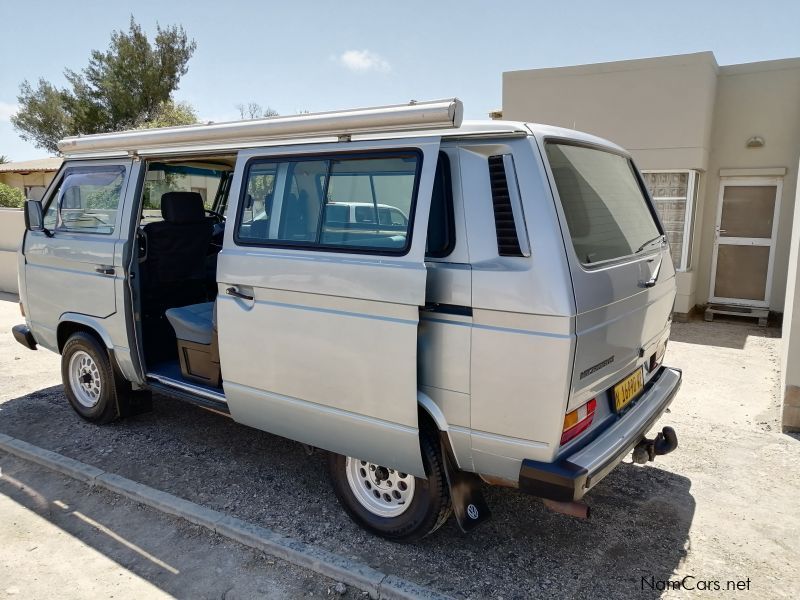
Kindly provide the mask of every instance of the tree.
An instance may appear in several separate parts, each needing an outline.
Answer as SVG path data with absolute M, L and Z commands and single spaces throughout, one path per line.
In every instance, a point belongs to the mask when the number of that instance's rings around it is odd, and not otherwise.
M 150 119 L 142 122 L 136 126 L 143 128 L 149 128 L 173 126 L 194 124 L 198 122 L 198 118 L 192 106 L 185 102 L 175 102 L 170 100 L 161 104 Z
M 278 112 L 269 107 L 264 108 L 256 102 L 250 102 L 247 104 L 238 104 L 236 107 L 240 114 L 240 119 L 255 119 L 278 116 Z
M 69 86 L 60 88 L 40 77 L 35 88 L 26 80 L 21 84 L 18 99 L 20 109 L 10 120 L 23 139 L 52 152 L 57 152 L 57 141 L 69 135 L 99 133 L 141 127 L 183 124 L 196 121 L 193 109 L 185 103 L 175 103 L 172 95 L 188 70 L 187 65 L 196 48 L 196 43 L 188 38 L 182 26 L 158 27 L 154 42 L 150 42 L 132 16 L 129 31 L 112 31 L 110 44 L 106 52 L 92 51 L 88 66 L 79 72 L 66 69 L 64 74 Z
M 6 164 L 12 161 L 5 155 L 0 155 L 0 164 Z
M 0 183 L 0 207 L 21 208 L 25 199 L 23 192 L 17 188 L 13 187 L 3 183 Z

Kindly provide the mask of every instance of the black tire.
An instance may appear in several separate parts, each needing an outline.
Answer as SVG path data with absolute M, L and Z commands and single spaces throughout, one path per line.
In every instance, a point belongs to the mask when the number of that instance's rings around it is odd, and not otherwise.
M 73 409 L 84 419 L 92 423 L 105 424 L 116 420 L 120 415 L 120 407 L 130 387 L 115 371 L 111 362 L 106 348 L 91 334 L 84 332 L 77 332 L 68 339 L 62 350 L 61 369 L 63 383 L 66 395 Z M 71 360 L 79 353 L 83 353 L 91 358 L 96 368 L 92 370 L 92 381 L 97 380 L 99 390 L 96 400 L 96 404 L 89 406 L 80 400 L 71 380 L 70 371 Z
M 369 532 L 394 542 L 407 543 L 416 541 L 434 532 L 446 522 L 452 511 L 448 485 L 444 468 L 438 430 L 431 428 L 422 428 L 420 436 L 420 443 L 424 468 L 428 479 L 414 477 L 414 494 L 407 509 L 400 516 L 386 517 L 378 515 L 368 509 L 359 501 L 349 483 L 346 470 L 347 460 L 345 456 L 329 452 L 328 466 L 332 485 L 339 502 L 354 522 Z

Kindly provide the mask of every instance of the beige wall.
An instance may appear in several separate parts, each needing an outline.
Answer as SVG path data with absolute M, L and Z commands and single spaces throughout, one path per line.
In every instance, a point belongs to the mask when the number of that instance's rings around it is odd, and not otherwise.
M 768 171 L 750 171 L 757 169 L 773 170 L 777 173 L 785 169 L 775 253 L 770 305 L 771 310 L 783 312 L 784 306 L 798 167 L 800 156 L 800 58 L 723 67 L 719 71 L 706 194 L 696 227 L 701 228 L 697 281 L 699 303 L 706 302 L 710 290 L 711 268 L 720 182 L 720 169 L 732 170 L 744 176 Z M 746 148 L 746 141 L 753 136 L 763 137 L 766 144 L 761 148 Z
M 508 72 L 503 74 L 503 119 L 532 121 L 581 130 L 610 139 L 634 153 L 641 169 L 705 168 L 708 154 L 716 81 L 717 65 L 711 52 L 695 54 L 561 68 Z
M 677 312 L 688 312 L 694 305 L 707 303 L 709 295 L 720 169 L 785 169 L 770 306 L 772 310 L 783 311 L 800 143 L 800 58 L 722 67 L 718 67 L 711 52 L 554 69 L 509 72 L 503 74 L 503 118 L 532 121 L 579 129 L 608 138 L 629 149 L 641 169 L 695 169 L 701 172 L 694 225 L 694 241 L 690 270 L 678 274 Z M 746 141 L 755 134 L 766 139 L 764 148 L 746 148 Z
M 0 292 L 18 293 L 17 272 L 17 257 L 16 252 L 21 242 L 24 229 L 24 221 L 23 210 L 13 209 L 0 208 Z
M 800 210 L 794 212 L 792 223 L 792 231 L 789 244 L 789 267 L 787 279 L 785 298 L 785 311 L 783 316 L 782 337 L 781 374 L 781 389 L 783 393 L 783 407 L 782 422 L 784 431 L 800 431 L 800 308 L 796 301 L 800 292 Z
M 0 173 L 0 183 L 4 183 L 10 186 L 15 187 L 23 191 L 25 186 L 39 186 L 46 187 L 57 173 L 53 171 L 47 172 L 34 172 L 24 175 L 17 173 Z

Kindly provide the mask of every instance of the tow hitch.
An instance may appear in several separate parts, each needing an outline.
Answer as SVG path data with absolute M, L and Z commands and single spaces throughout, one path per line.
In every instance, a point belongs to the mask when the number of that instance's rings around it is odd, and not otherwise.
M 655 439 L 650 439 L 644 438 L 635 446 L 632 456 L 633 461 L 638 464 L 644 464 L 649 461 L 653 461 L 656 456 L 668 454 L 677 448 L 678 444 L 677 436 L 675 430 L 671 427 L 666 426 L 657 435 Z

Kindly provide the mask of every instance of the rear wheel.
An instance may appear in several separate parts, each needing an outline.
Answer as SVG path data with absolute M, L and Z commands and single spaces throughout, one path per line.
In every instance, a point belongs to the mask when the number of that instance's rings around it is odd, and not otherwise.
M 427 480 L 377 464 L 333 453 L 329 454 L 329 470 L 333 487 L 340 503 L 351 518 L 364 529 L 387 539 L 398 542 L 413 542 L 433 532 L 445 523 L 451 512 L 451 505 L 438 436 L 432 431 L 422 431 L 420 440 L 423 459 Z
M 116 375 L 106 350 L 95 337 L 85 332 L 79 332 L 72 335 L 67 341 L 62 350 L 61 369 L 65 392 L 72 407 L 80 416 L 88 421 L 103 424 L 115 420 L 119 415 L 120 398 L 129 390 L 126 382 Z

